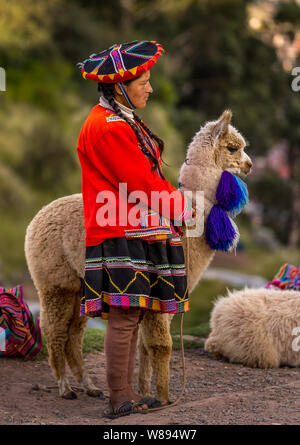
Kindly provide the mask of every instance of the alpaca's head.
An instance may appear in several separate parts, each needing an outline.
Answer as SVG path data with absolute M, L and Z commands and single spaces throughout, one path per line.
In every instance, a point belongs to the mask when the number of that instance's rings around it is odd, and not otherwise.
M 222 171 L 226 170 L 234 174 L 245 176 L 250 172 L 252 165 L 251 159 L 245 152 L 246 142 L 242 135 L 230 124 L 232 116 L 231 110 L 225 110 L 218 120 L 206 123 L 195 136 L 189 148 L 187 155 L 188 163 L 193 165 L 214 167 Z
M 231 111 L 226 110 L 216 122 L 210 124 L 211 132 L 213 140 L 213 156 L 215 164 L 223 170 L 227 170 L 234 174 L 243 175 L 247 175 L 250 171 L 252 166 L 252 162 L 249 156 L 245 152 L 246 142 L 242 135 L 230 124 L 232 116 Z

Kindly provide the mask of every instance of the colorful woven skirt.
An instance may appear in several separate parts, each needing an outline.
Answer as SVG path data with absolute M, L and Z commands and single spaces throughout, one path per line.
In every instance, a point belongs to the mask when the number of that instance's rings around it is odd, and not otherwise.
M 153 241 L 138 239 L 129 239 L 122 237 L 107 239 L 97 246 L 86 246 L 85 276 L 81 301 L 80 314 L 105 319 L 109 319 L 109 306 L 116 306 L 125 308 L 140 307 L 158 312 L 175 314 L 190 311 L 189 303 L 186 272 L 184 260 L 184 254 L 180 237 L 174 236 L 165 240 Z

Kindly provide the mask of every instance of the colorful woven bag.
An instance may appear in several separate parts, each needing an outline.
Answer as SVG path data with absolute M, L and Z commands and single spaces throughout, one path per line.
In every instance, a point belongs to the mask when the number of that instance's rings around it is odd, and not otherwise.
M 300 268 L 290 264 L 284 263 L 280 268 L 272 280 L 272 281 L 266 284 L 265 288 L 288 290 L 286 289 L 295 290 L 300 290 Z
M 42 341 L 41 332 L 39 324 L 39 320 L 35 320 L 26 303 L 23 297 L 23 290 L 21 285 L 11 288 L 0 287 L 0 357 L 7 357 L 11 356 L 20 357 L 30 360 L 36 356 L 42 347 Z

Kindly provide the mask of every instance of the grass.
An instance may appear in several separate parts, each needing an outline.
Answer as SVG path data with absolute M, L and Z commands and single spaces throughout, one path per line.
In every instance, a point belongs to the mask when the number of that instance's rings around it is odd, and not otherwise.
M 1 252 L 0 257 L 1 265 L 0 263 L 1 278 L 5 277 L 5 281 L 10 282 L 18 281 L 17 277 L 25 268 L 24 241 L 26 228 L 30 220 L 29 215 L 25 218 L 23 214 L 21 217 L 9 215 L 3 212 L 1 216 L 0 231 L 0 236 Z
M 195 289 L 190 297 L 190 312 L 185 313 L 184 316 L 183 327 L 184 333 L 189 333 L 191 329 L 195 329 L 198 325 L 201 332 L 203 326 L 209 323 L 210 313 L 213 308 L 213 303 L 217 296 L 227 294 L 227 289 L 233 289 L 233 287 L 220 280 L 202 280 Z M 174 315 L 171 325 L 171 333 L 179 333 L 180 325 L 180 315 Z
M 87 328 L 85 332 L 83 343 L 83 352 L 86 353 L 91 353 L 104 350 L 104 340 L 105 330 L 103 329 Z
M 274 251 L 258 246 L 253 240 L 253 232 L 248 225 L 241 221 L 239 224 L 240 238 L 245 247 L 245 254 L 247 258 L 246 262 L 235 263 L 233 268 L 231 262 L 232 254 L 228 255 L 228 260 L 224 266 L 226 268 L 233 269 L 238 272 L 246 273 L 250 275 L 259 275 L 270 281 L 283 263 L 293 264 L 298 267 L 300 267 L 300 248 L 296 248 L 292 249 L 284 246 Z
M 9 211 L 2 209 L 0 225 L 0 243 L 1 247 L 0 258 L 0 276 L 5 285 L 9 283 L 12 285 L 16 285 L 22 279 L 27 268 L 24 250 L 24 245 L 26 230 L 28 225 L 40 208 L 44 205 L 48 203 L 48 198 L 37 195 L 32 195 L 28 205 L 17 206 L 17 205 L 11 207 Z
M 204 344 L 204 342 L 200 342 L 187 339 L 184 339 L 183 344 L 184 342 L 184 350 L 187 350 L 199 348 L 203 348 Z M 180 337 L 174 337 L 172 334 L 172 339 L 173 343 L 172 348 L 174 350 L 180 350 L 181 348 L 181 346 Z
M 105 329 L 86 328 L 83 341 L 83 353 L 94 353 L 98 351 L 104 351 L 104 341 Z M 45 337 L 42 335 L 42 346 L 41 350 L 35 358 L 34 360 L 42 360 L 48 358 L 47 342 Z
M 184 330 L 184 334 L 192 335 L 198 337 L 208 337 L 210 330 L 209 322 L 203 322 L 197 326 Z

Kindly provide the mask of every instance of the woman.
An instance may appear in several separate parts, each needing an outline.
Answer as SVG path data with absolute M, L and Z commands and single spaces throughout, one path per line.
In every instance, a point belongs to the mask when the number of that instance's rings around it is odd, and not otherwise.
M 146 310 L 176 313 L 189 311 L 189 303 L 182 245 L 178 234 L 183 233 L 175 226 L 182 224 L 191 214 L 191 207 L 186 197 L 166 180 L 162 171 L 161 155 L 164 147 L 163 141 L 151 131 L 141 119 L 132 111 L 136 108 L 145 109 L 149 95 L 153 92 L 150 82 L 150 69 L 164 50 L 157 42 L 135 41 L 120 45 L 114 45 L 79 64 L 84 78 L 98 82 L 98 90 L 101 94 L 100 103 L 93 108 L 83 125 L 79 137 L 77 150 L 82 169 L 82 184 L 86 237 L 86 262 L 81 314 L 93 317 L 98 316 L 108 320 L 105 339 L 106 373 L 110 394 L 109 408 L 105 413 L 106 417 L 112 418 L 146 410 L 150 407 L 162 405 L 160 401 L 150 398 L 144 398 L 133 392 L 131 385 L 136 349 L 138 326 Z M 165 200 L 154 199 L 154 193 L 165 193 Z M 137 207 L 137 195 L 140 200 Z

